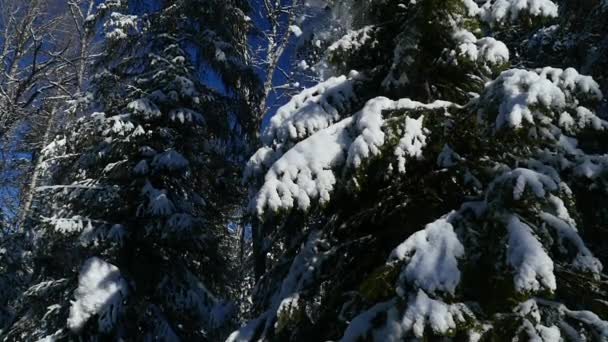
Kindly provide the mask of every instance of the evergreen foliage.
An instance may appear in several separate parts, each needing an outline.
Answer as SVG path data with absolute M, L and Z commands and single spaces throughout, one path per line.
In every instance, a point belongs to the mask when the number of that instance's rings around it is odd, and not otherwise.
M 254 293 L 254 319 L 230 336 L 229 341 L 403 340 L 534 341 L 584 340 L 603 341 L 608 339 L 608 280 L 602 269 L 603 209 L 593 204 L 605 201 L 606 154 L 602 144 L 608 124 L 596 114 L 603 96 L 599 83 L 569 67 L 545 67 L 542 57 L 534 64 L 520 54 L 522 44 L 542 27 L 560 21 L 558 6 L 551 1 L 470 0 L 366 1 L 332 1 L 331 26 L 311 37 L 311 56 L 322 56 L 315 66 L 327 79 L 296 96 L 275 114 L 262 137 L 263 145 L 250 160 L 244 176 L 251 187 L 251 212 L 256 221 L 253 244 L 260 277 Z
M 305 1 L 189 0 L 106 0 L 98 3 L 70 0 L 68 7 L 80 30 L 80 63 L 66 60 L 61 53 L 47 55 L 78 73 L 52 84 L 62 96 L 46 95 L 39 105 L 49 112 L 40 152 L 22 213 L 23 231 L 8 230 L 0 210 L 0 341 L 358 341 L 608 341 L 608 235 L 605 202 L 608 197 L 607 109 L 608 73 L 607 0 L 309 0 Z M 301 84 L 309 85 L 277 110 L 262 131 L 259 126 L 271 90 L 282 87 L 285 94 Z M 300 60 L 289 61 L 306 75 L 282 68 L 295 39 Z M 104 44 L 101 54 L 89 56 L 97 39 Z M 247 14 L 254 9 L 267 18 L 254 22 Z M 289 81 L 289 85 L 274 85 L 276 72 Z M 261 36 L 267 48 L 252 52 Z M 263 59 L 261 71 L 251 66 Z

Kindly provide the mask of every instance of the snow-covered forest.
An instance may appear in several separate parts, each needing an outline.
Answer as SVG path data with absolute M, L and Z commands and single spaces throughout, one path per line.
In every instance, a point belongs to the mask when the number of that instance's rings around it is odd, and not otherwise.
M 608 0 L 0 0 L 0 341 L 280 341 L 461 341 L 608 342 L 608 185 Z

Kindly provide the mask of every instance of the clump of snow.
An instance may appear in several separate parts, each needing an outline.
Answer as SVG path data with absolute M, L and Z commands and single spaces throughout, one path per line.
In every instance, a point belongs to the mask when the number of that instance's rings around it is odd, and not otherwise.
M 127 38 L 129 30 L 135 29 L 137 27 L 137 23 L 138 17 L 133 15 L 126 15 L 118 12 L 114 12 L 110 14 L 109 19 L 104 25 L 106 32 L 106 38 L 113 40 L 119 40 Z
M 65 153 L 66 148 L 67 140 L 65 137 L 61 137 L 56 139 L 50 143 L 41 150 L 41 154 L 42 158 L 46 159 L 56 155 L 59 155 Z
M 393 101 L 383 97 L 378 97 L 368 101 L 362 109 L 354 115 L 315 133 L 298 143 L 275 161 L 266 174 L 264 182 L 253 203 L 259 215 L 267 208 L 273 211 L 281 209 L 289 210 L 297 204 L 299 209 L 308 210 L 312 199 L 319 199 L 321 204 L 327 203 L 336 181 L 334 170 L 342 166 L 357 168 L 367 159 L 380 153 L 380 147 L 385 143 L 385 135 L 382 129 L 384 122 L 382 111 L 389 110 L 423 108 L 431 109 L 449 107 L 452 103 L 441 101 L 425 104 L 407 99 Z M 261 162 L 267 160 L 260 157 L 269 155 L 269 150 L 265 149 L 249 163 Z M 259 166 L 249 164 L 248 173 L 258 172 Z
M 594 179 L 600 175 L 605 171 L 608 166 L 608 161 L 606 158 L 585 156 L 580 159 L 577 164 L 574 168 L 574 174 L 578 176 L 582 176 L 590 179 Z
M 549 226 L 556 230 L 560 247 L 563 251 L 567 251 L 565 246 L 563 244 L 563 240 L 566 240 L 570 243 L 578 250 L 572 264 L 579 269 L 596 274 L 600 274 L 603 267 L 600 261 L 594 257 L 583 241 L 573 223 L 564 220 L 546 212 L 542 212 L 539 216 Z
M 490 90 L 494 83 L 500 84 L 498 96 L 502 99 L 499 108 L 499 113 L 496 119 L 496 127 L 500 128 L 505 125 L 513 127 L 519 127 L 524 120 L 530 123 L 534 123 L 533 111 L 530 107 L 537 105 L 557 110 L 565 108 L 566 103 L 566 99 L 561 89 L 549 80 L 541 76 L 536 73 L 524 70 L 512 69 L 502 73 L 499 78 L 490 84 Z
M 405 98 L 394 101 L 384 97 L 378 97 L 368 101 L 365 105 L 362 110 L 353 116 L 356 120 L 356 130 L 361 133 L 353 142 L 349 148 L 347 164 L 349 167 L 358 168 L 364 160 L 379 154 L 381 145 L 383 147 L 385 135 L 382 130 L 384 122 L 382 114 L 384 111 L 421 108 L 428 109 L 447 108 L 455 105 L 450 102 L 437 100 L 430 104 L 426 104 Z M 417 135 L 416 139 L 422 139 L 416 130 L 421 121 L 416 123 L 410 121 L 410 136 Z M 408 152 L 416 153 L 416 145 L 415 141 Z M 407 135 L 400 148 L 405 152 L 406 147 Z M 397 151 L 396 155 L 405 156 Z M 423 129 L 422 133 L 426 133 Z
M 509 21 L 515 21 L 523 14 L 535 17 L 555 18 L 558 14 L 558 6 L 550 0 L 489 0 L 480 8 L 480 15 L 481 19 L 489 23 L 505 24 Z
M 133 131 L 135 128 L 132 122 L 125 120 L 125 116 L 116 115 L 118 116 L 113 116 L 108 118 L 103 122 L 107 127 L 103 130 L 102 134 L 105 136 L 112 134 L 120 136 L 125 136 L 129 133 Z
M 458 268 L 458 259 L 464 256 L 464 248 L 456 235 L 448 215 L 427 225 L 424 230 L 416 232 L 392 251 L 389 260 L 403 260 L 406 264 L 400 275 L 400 281 L 404 281 L 433 295 L 437 291 L 453 294 L 460 280 L 460 272 Z
M 410 51 L 416 51 L 418 48 L 418 41 L 415 37 L 408 35 L 402 35 L 393 51 L 393 55 L 390 69 L 386 76 L 382 82 L 382 87 L 389 89 L 393 87 L 399 87 L 409 83 L 409 77 L 405 71 L 414 63 L 415 59 L 410 55 Z
M 492 65 L 496 65 L 503 64 L 509 61 L 509 51 L 504 43 L 495 39 L 491 37 L 485 37 L 477 40 L 476 45 L 478 48 L 477 58 L 482 61 L 484 61 Z
M 406 311 L 402 320 L 403 330 L 408 331 L 411 329 L 416 337 L 421 338 L 424 336 L 424 331 L 426 326 L 430 327 L 432 331 L 438 334 L 445 334 L 456 328 L 456 324 L 465 322 L 467 317 L 473 315 L 464 304 L 447 304 L 439 300 L 431 299 L 423 290 L 419 290 L 415 296 L 410 296 Z
M 384 143 L 385 139 L 385 135 L 382 129 L 384 121 L 382 112 L 391 109 L 397 109 L 397 102 L 388 99 L 384 97 L 378 97 L 368 101 L 360 112 L 354 115 L 355 121 L 355 127 L 360 134 L 354 140 L 348 149 L 348 154 L 347 165 L 356 168 L 360 166 L 366 159 L 379 154 L 380 148 Z
M 305 89 L 299 94 L 292 97 L 288 103 L 279 108 L 277 112 L 272 118 L 262 137 L 264 143 L 271 144 L 275 139 L 279 142 L 303 138 L 329 126 L 340 119 L 342 112 L 348 110 L 356 98 L 353 87 L 357 81 L 358 74 L 354 72 L 349 76 L 332 77 L 310 88 Z
M 540 28 L 537 32 L 532 35 L 528 41 L 527 46 L 531 49 L 538 48 L 545 45 L 550 44 L 560 26 L 557 24 L 546 27 Z
M 130 136 L 131 137 L 136 137 L 140 136 L 145 135 L 146 132 L 144 128 L 140 125 L 138 125 L 133 131 Z
M 521 325 L 517 332 L 518 335 L 525 331 L 529 341 L 550 342 L 557 342 L 561 341 L 561 333 L 558 327 L 554 325 L 550 326 L 545 326 L 541 324 L 540 325 L 541 319 L 540 311 L 536 302 L 534 298 L 518 304 L 513 311 L 519 316 L 521 317 Z
M 532 292 L 539 291 L 544 288 L 553 292 L 556 288 L 556 280 L 553 271 L 554 267 L 552 259 L 548 256 L 542 245 L 534 235 L 531 228 L 520 220 L 517 216 L 511 215 L 507 222 L 508 238 L 507 261 L 514 271 L 514 281 L 515 289 L 519 292 Z
M 62 279 L 44 281 L 34 285 L 27 289 L 24 294 L 27 296 L 41 297 L 43 298 L 49 294 L 49 293 L 62 288 L 69 283 L 69 279 L 65 278 L 60 278 Z
M 131 102 L 127 105 L 127 108 L 135 113 L 140 115 L 146 118 L 153 118 L 160 117 L 162 113 L 159 109 L 153 102 L 146 98 L 140 98 L 142 99 L 135 100 Z
M 584 96 L 599 100 L 603 97 L 599 86 L 591 77 L 578 74 L 575 69 L 569 68 L 565 70 L 549 67 L 533 71 L 518 69 L 513 69 L 505 71 L 495 80 L 486 85 L 486 92 L 483 96 L 487 99 L 498 101 L 498 114 L 496 118 L 496 128 L 500 128 L 506 125 L 513 127 L 520 127 L 523 122 L 534 124 L 536 119 L 540 122 L 550 121 L 554 119 L 544 115 L 538 108 L 543 108 L 555 113 L 562 113 L 567 109 L 575 110 L 579 119 L 579 125 L 590 126 L 596 129 L 603 129 L 607 125 L 586 108 L 578 106 L 578 97 Z M 567 126 L 572 124 L 568 116 L 561 115 L 556 121 L 560 121 Z
M 587 128 L 585 127 L 590 127 L 595 130 L 602 130 L 608 126 L 607 122 L 601 119 L 588 109 L 584 107 L 580 106 L 576 108 L 576 116 L 577 120 L 576 122 L 577 128 L 582 129 Z
M 296 25 L 290 25 L 289 27 L 289 31 L 295 35 L 293 36 L 300 37 L 303 33 L 301 29 L 301 28 Z
M 352 140 L 346 129 L 352 122 L 352 118 L 348 118 L 318 132 L 297 144 L 275 162 L 265 176 L 264 184 L 260 189 L 255 199 L 256 206 L 258 214 L 262 214 L 266 207 L 273 211 L 293 208 L 295 200 L 300 209 L 306 210 L 310 206 L 311 198 L 319 198 L 321 203 L 329 202 L 330 194 L 336 181 L 332 168 L 344 163 L 345 158 L 344 147 L 350 144 Z
M 404 132 L 396 148 L 394 153 L 397 157 L 398 167 L 398 172 L 405 173 L 406 156 L 409 158 L 422 159 L 422 150 L 426 145 L 426 135 L 428 132 L 422 125 L 424 117 L 422 114 L 418 119 L 413 119 L 409 117 L 405 117 L 405 123 Z
M 67 322 L 68 328 L 74 332 L 79 332 L 84 326 L 91 316 L 98 315 L 98 327 L 101 332 L 109 331 L 115 323 L 121 310 L 123 298 L 125 298 L 128 292 L 128 286 L 117 267 L 97 257 L 92 257 L 86 260 L 80 272 L 78 282 L 78 286 L 74 294 L 74 300 L 71 305 Z
M 369 25 L 357 30 L 351 30 L 341 38 L 336 41 L 331 45 L 327 49 L 330 53 L 337 50 L 344 51 L 352 50 L 356 50 L 360 48 L 370 40 L 375 29 L 374 25 Z
M 569 324 L 578 323 L 590 327 L 598 341 L 603 341 L 608 340 L 608 322 L 602 319 L 593 312 L 584 310 L 570 310 L 563 304 L 546 300 L 540 298 L 536 298 L 535 301 L 540 305 L 548 307 L 557 315 L 561 318 L 560 326 L 565 332 L 569 330 L 573 332 L 573 327 Z M 578 338 L 580 335 L 576 332 L 572 335 L 568 334 L 568 337 Z
M 221 62 L 225 62 L 227 58 L 226 55 L 227 54 L 218 47 L 216 47 L 215 54 L 215 58 L 216 60 Z
M 301 60 L 297 65 L 297 67 L 301 70 L 308 70 L 310 67 L 306 61 L 307 60 Z
M 263 146 L 257 150 L 254 154 L 248 161 L 243 174 L 243 179 L 245 182 L 254 179 L 263 175 L 263 172 L 271 167 L 274 162 L 281 156 L 281 151 L 276 151 L 272 148 L 267 146 Z
M 174 109 L 169 112 L 169 116 L 170 120 L 174 121 L 178 121 L 181 123 L 189 122 L 187 123 L 203 123 L 204 121 L 203 115 L 195 111 L 185 108 L 177 108 L 179 109 Z
M 464 304 L 447 304 L 442 301 L 430 298 L 423 290 L 419 290 L 414 294 L 410 295 L 404 312 L 401 316 L 394 300 L 378 304 L 354 318 L 342 337 L 341 342 L 354 342 L 364 339 L 368 333 L 373 331 L 373 341 L 392 341 L 403 340 L 409 333 L 421 340 L 427 327 L 437 335 L 445 335 L 457 328 L 457 324 L 462 324 L 474 315 Z M 379 327 L 373 320 L 381 313 L 386 313 L 386 322 Z
M 582 75 L 577 72 L 575 68 L 570 68 L 564 69 L 549 67 L 538 69 L 536 71 L 541 77 L 549 79 L 568 95 L 572 96 L 574 93 L 587 94 L 594 99 L 601 100 L 603 97 L 599 84 L 590 76 Z
M 59 217 L 54 216 L 49 218 L 43 218 L 43 222 L 48 223 L 52 225 L 55 231 L 65 234 L 68 234 L 83 231 L 88 220 L 80 216 L 74 216 L 69 218 Z
M 515 200 L 520 200 L 524 194 L 525 190 L 528 189 L 537 197 L 542 198 L 547 194 L 547 190 L 554 191 L 558 189 L 558 185 L 557 182 L 547 175 L 536 171 L 524 168 L 517 168 L 517 169 L 507 172 L 496 178 L 493 184 L 507 184 L 512 185 L 513 189 L 512 193 Z
M 577 107 L 573 118 L 570 113 L 566 112 L 562 112 L 559 117 L 558 124 L 561 127 L 568 133 L 575 133 L 578 131 L 589 127 L 595 130 L 602 130 L 608 127 L 608 123 L 600 118 L 587 108 L 583 107 Z
M 477 62 L 483 65 L 500 65 L 509 61 L 509 51 L 506 45 L 502 42 L 490 37 L 485 37 L 478 40 L 473 33 L 465 29 L 459 29 L 452 34 L 457 44 L 457 49 L 456 54 L 473 62 Z
M 481 10 L 480 9 L 476 2 L 473 0 L 463 0 L 463 3 L 464 5 L 467 10 L 467 15 L 471 17 L 475 16 L 479 14 Z

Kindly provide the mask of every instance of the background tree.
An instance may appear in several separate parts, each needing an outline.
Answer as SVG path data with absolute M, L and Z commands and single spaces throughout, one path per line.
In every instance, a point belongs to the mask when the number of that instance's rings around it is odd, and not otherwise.
M 0 233 L 0 266 L 2 270 L 0 278 L 0 304 L 2 308 L 1 331 L 12 322 L 16 308 L 32 277 L 32 232 L 24 227 L 32 203 L 43 165 L 38 157 L 41 149 L 52 140 L 54 134 L 65 121 L 64 110 L 72 106 L 70 102 L 78 97 L 75 79 L 76 69 L 83 68 L 88 61 L 80 60 L 81 51 L 74 53 L 78 48 L 73 33 L 81 30 L 86 26 L 93 26 L 95 21 L 92 16 L 88 22 L 71 20 L 66 3 L 61 1 L 2 1 L 1 35 L 3 70 L 0 80 L 0 94 L 2 126 L 0 130 L 0 145 L 2 152 L 0 159 L 0 207 L 4 218 Z M 81 6 L 85 2 L 72 2 Z
M 27 143 L 29 138 L 28 134 L 43 120 L 48 119 L 48 112 L 45 107 L 45 99 L 53 95 L 64 85 L 60 70 L 64 69 L 62 59 L 69 44 L 60 38 L 65 28 L 62 24 L 63 14 L 54 10 L 59 8 L 58 1 L 15 1 L 7 0 L 0 3 L 0 60 L 2 64 L 2 72 L 0 76 L 0 146 L 2 153 L 0 160 L 0 179 L 1 205 L 7 218 L 7 227 L 14 229 L 19 213 L 19 197 L 28 172 L 30 147 Z
M 317 33 L 315 47 L 323 57 L 326 75 L 336 75 L 296 96 L 275 114 L 262 137 L 264 145 L 250 160 L 245 176 L 252 186 L 251 209 L 262 221 L 253 240 L 258 264 L 264 272 L 255 289 L 254 320 L 230 336 L 230 341 L 275 340 L 395 340 L 449 338 L 459 340 L 599 340 L 608 338 L 605 303 L 607 284 L 601 261 L 595 257 L 597 225 L 589 224 L 580 193 L 601 203 L 606 172 L 605 154 L 578 143 L 577 138 L 604 136 L 607 123 L 594 114 L 603 95 L 597 82 L 571 68 L 522 69 L 526 64 L 496 37 L 504 36 L 511 47 L 528 32 L 557 20 L 559 7 L 551 1 L 521 2 L 494 0 L 482 2 L 425 0 L 405 3 L 397 1 L 337 1 L 332 15 L 345 18 L 336 22 L 346 34 L 334 41 L 331 34 Z
M 95 9 L 104 16 L 104 54 L 98 58 L 86 101 L 79 109 L 104 111 L 82 116 L 43 150 L 43 177 L 50 180 L 47 185 L 37 187 L 37 194 L 30 219 L 35 233 L 34 280 L 19 303 L 16 318 L 4 335 L 6 339 L 84 339 L 217 340 L 231 323 L 235 305 L 229 302 L 234 293 L 232 267 L 227 261 L 233 246 L 225 224 L 239 202 L 238 167 L 253 127 L 249 104 L 258 96 L 257 80 L 248 64 L 246 38 L 250 25 L 245 14 L 248 8 L 245 2 L 188 0 L 160 3 L 154 11 L 134 12 L 137 3 L 108 0 Z

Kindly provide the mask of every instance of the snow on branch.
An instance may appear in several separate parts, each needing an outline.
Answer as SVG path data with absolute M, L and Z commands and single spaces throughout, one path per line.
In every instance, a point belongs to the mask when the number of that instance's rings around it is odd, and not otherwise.
M 337 51 L 341 51 L 343 52 L 352 50 L 356 50 L 360 48 L 366 44 L 371 38 L 372 40 L 372 35 L 376 29 L 376 27 L 372 25 L 369 25 L 357 30 L 351 30 L 347 32 L 344 36 L 333 43 L 326 49 L 330 53 Z
M 422 230 L 415 233 L 393 250 L 388 261 L 398 260 L 404 261 L 406 265 L 400 275 L 400 282 L 406 282 L 431 294 L 440 291 L 454 295 L 455 290 L 460 281 L 460 271 L 458 267 L 458 261 L 465 253 L 464 247 L 459 240 L 450 221 L 450 214 L 428 225 Z M 402 287 L 401 292 L 405 292 Z
M 553 271 L 554 267 L 553 262 L 539 241 L 534 235 L 531 228 L 514 215 L 510 215 L 507 224 L 508 236 L 508 254 L 507 258 L 509 265 L 513 267 L 515 273 L 514 278 L 514 284 L 517 291 L 521 292 L 538 291 L 543 287 L 553 292 L 556 288 L 556 280 Z
M 506 45 L 502 42 L 490 37 L 486 37 L 479 39 L 471 32 L 463 28 L 456 29 L 452 36 L 457 45 L 457 49 L 451 53 L 460 57 L 487 67 L 492 66 L 506 64 L 509 60 L 509 51 Z
M 86 260 L 80 272 L 78 282 L 78 286 L 74 294 L 75 300 L 72 302 L 67 323 L 68 328 L 74 332 L 78 332 L 83 329 L 88 320 L 93 316 L 98 314 L 98 325 L 101 332 L 109 331 L 115 323 L 122 308 L 122 303 L 128 292 L 128 285 L 117 267 L 97 257 L 93 257 Z
M 532 17 L 540 17 L 555 18 L 558 14 L 558 6 L 550 0 L 489 0 L 480 8 L 480 15 L 481 19 L 489 23 L 494 23 L 503 24 L 507 22 L 513 22 L 518 20 L 521 15 L 528 15 Z
M 602 94 L 597 83 L 589 76 L 580 75 L 575 69 L 569 68 L 565 70 L 554 68 L 545 68 L 532 71 L 517 69 L 511 69 L 504 72 L 495 80 L 486 85 L 486 89 L 479 103 L 492 103 L 498 106 L 498 113 L 495 123 L 497 129 L 507 126 L 518 128 L 525 122 L 533 125 L 537 122 L 553 121 L 557 122 L 561 121 L 563 126 L 570 123 L 564 115 L 559 120 L 556 114 L 568 110 L 574 111 L 579 118 L 579 125 L 589 125 L 599 129 L 608 126 L 586 108 L 578 106 L 579 101 L 588 99 L 595 100 L 602 100 Z M 479 113 L 487 115 L 486 110 L 481 109 Z M 545 111 L 549 111 L 548 116 Z
M 473 312 L 462 303 L 448 304 L 440 300 L 430 298 L 422 289 L 409 295 L 405 307 L 405 311 L 401 314 L 395 299 L 378 304 L 354 318 L 349 325 L 340 341 L 347 342 L 365 340 L 365 337 L 374 337 L 370 340 L 379 341 L 392 341 L 403 340 L 407 337 L 413 335 L 419 339 L 423 338 L 428 327 L 434 334 L 445 335 L 456 330 L 458 324 L 462 324 L 474 317 Z M 382 314 L 387 318 L 377 325 L 376 320 Z
M 324 128 L 339 120 L 344 111 L 350 109 L 350 105 L 357 99 L 354 90 L 358 75 L 355 71 L 348 76 L 332 77 L 325 81 L 303 91 L 299 94 L 292 97 L 288 103 L 279 108 L 277 112 L 272 118 L 262 138 L 264 143 L 270 144 L 275 140 L 279 142 L 304 138 Z
M 264 156 L 277 158 L 266 174 L 264 182 L 251 206 L 261 215 L 267 209 L 273 211 L 288 210 L 296 206 L 302 210 L 308 210 L 312 200 L 319 200 L 321 204 L 328 203 L 336 181 L 336 171 L 343 167 L 347 169 L 355 169 L 361 166 L 364 161 L 379 154 L 385 140 L 383 111 L 391 110 L 424 108 L 433 109 L 453 106 L 451 102 L 437 101 L 431 104 L 425 104 L 407 99 L 394 101 L 384 97 L 377 97 L 367 102 L 363 108 L 352 116 L 317 132 L 300 142 L 279 157 L 271 154 L 266 147 L 262 147 Z M 247 174 L 259 173 L 260 165 L 255 164 L 266 160 L 257 154 L 249 162 Z M 405 154 L 406 148 L 408 154 L 416 155 L 415 149 L 419 144 L 409 146 L 404 143 L 397 155 Z

